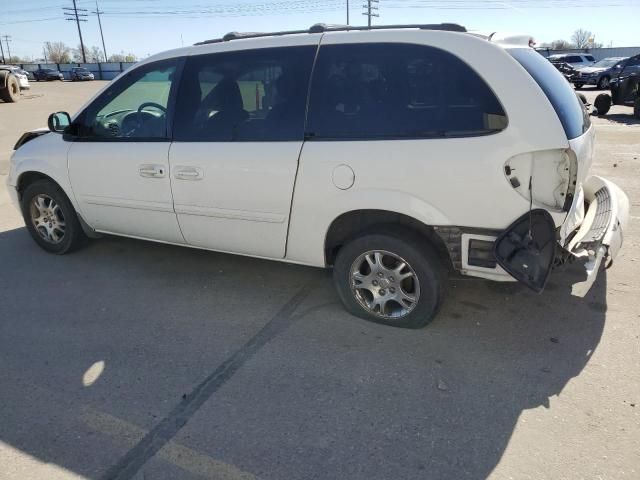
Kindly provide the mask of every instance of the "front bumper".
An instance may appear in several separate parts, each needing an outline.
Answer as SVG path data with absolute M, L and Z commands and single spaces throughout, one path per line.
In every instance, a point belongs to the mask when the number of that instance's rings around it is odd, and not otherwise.
M 606 179 L 598 176 L 592 176 L 587 179 L 583 185 L 584 198 L 586 209 L 584 213 L 584 218 L 580 225 L 573 233 L 569 235 L 563 248 L 573 256 L 587 259 L 585 266 L 587 277 L 585 281 L 575 284 L 572 291 L 573 295 L 584 296 L 594 283 L 602 263 L 608 268 L 613 262 L 622 247 L 623 239 L 623 233 L 627 227 L 629 220 L 629 201 L 627 196 L 618 186 Z M 570 212 L 568 219 L 576 212 Z

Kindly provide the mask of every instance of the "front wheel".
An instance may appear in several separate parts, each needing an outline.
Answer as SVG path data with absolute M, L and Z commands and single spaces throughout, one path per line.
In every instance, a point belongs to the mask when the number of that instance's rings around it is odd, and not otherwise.
M 12 75 L 8 75 L 6 82 L 6 87 L 0 87 L 0 98 L 5 102 L 9 103 L 13 103 L 19 101 L 20 97 L 20 90 L 19 83 L 16 77 Z
M 21 201 L 22 212 L 26 227 L 34 240 L 39 246 L 50 253 L 63 254 L 73 251 L 82 245 L 86 239 L 74 208 L 61 188 L 53 182 L 48 180 L 39 180 L 28 186 L 23 193 Z
M 597 86 L 597 88 L 601 90 L 605 90 L 609 88 L 610 84 L 610 79 L 608 76 L 604 76 L 598 81 Z
M 635 99 L 634 104 L 634 114 L 635 118 L 640 120 L 640 96 L 639 96 Z
M 368 234 L 353 240 L 340 249 L 335 262 L 333 277 L 338 294 L 347 310 L 354 315 L 376 323 L 405 328 L 420 328 L 430 323 L 438 312 L 446 291 L 446 270 L 436 254 L 427 241 L 414 236 L 411 232 L 395 232 L 391 232 Z

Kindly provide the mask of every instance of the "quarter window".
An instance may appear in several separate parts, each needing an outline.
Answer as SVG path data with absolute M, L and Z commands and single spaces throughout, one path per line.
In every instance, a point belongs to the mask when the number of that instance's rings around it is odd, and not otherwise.
M 307 130 L 311 138 L 345 139 L 392 138 L 435 138 L 439 137 L 484 135 L 504 129 L 507 123 L 506 115 L 498 100 L 483 80 L 462 60 L 444 51 L 430 47 L 407 44 L 350 44 L 322 46 L 313 77 Z
M 171 60 L 140 67 L 133 70 L 118 81 L 91 105 L 87 111 L 83 123 L 85 131 L 83 136 L 92 138 L 116 139 L 132 138 L 139 139 L 168 139 L 167 122 L 167 115 L 170 92 L 176 72 L 177 64 L 175 60 Z
M 190 57 L 186 63 L 179 90 L 174 131 L 174 141 L 277 141 L 302 140 L 304 131 L 304 120 L 309 80 L 316 47 L 312 46 L 293 47 L 227 52 Z

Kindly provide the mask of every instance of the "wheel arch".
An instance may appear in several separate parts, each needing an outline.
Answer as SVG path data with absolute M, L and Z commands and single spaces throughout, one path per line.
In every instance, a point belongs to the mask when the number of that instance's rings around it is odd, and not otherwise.
M 64 191 L 65 190 L 60 183 L 50 176 L 38 171 L 33 170 L 29 170 L 23 172 L 18 176 L 16 184 L 16 188 L 20 200 L 22 199 L 22 195 L 26 188 L 33 183 L 40 180 L 48 180 L 54 183 Z M 65 193 L 69 199 L 70 197 L 66 191 Z
M 413 217 L 393 211 L 373 209 L 359 209 L 342 213 L 332 221 L 325 235 L 324 250 L 325 264 L 329 266 L 334 264 L 335 259 L 340 248 L 352 239 L 368 233 L 387 231 L 401 232 L 413 235 L 429 243 L 448 268 L 452 269 L 452 260 L 446 244 L 433 226 L 428 225 Z

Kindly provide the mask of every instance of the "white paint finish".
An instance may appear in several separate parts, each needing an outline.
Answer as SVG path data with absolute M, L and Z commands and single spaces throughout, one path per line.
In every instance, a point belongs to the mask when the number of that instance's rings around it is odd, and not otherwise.
M 52 178 L 66 192 L 75 208 L 77 207 L 68 176 L 67 165 L 67 153 L 71 144 L 64 141 L 61 134 L 49 133 L 38 137 L 21 146 L 12 156 L 10 162 L 10 169 L 7 183 L 12 186 L 16 186 L 22 173 L 33 171 L 42 173 Z
M 284 257 L 290 206 L 301 142 L 176 142 L 171 145 L 170 154 L 173 176 L 172 181 L 175 209 L 185 240 L 191 245 L 204 248 L 274 258 Z M 179 172 L 187 168 L 201 172 L 200 181 L 190 181 L 179 178 Z
M 319 265 L 324 265 L 324 242 L 326 233 L 334 219 L 346 212 L 361 209 L 377 209 L 401 213 L 412 217 L 428 225 L 447 225 L 499 229 L 505 228 L 529 209 L 529 203 L 513 189 L 503 174 L 504 161 L 523 148 L 514 132 L 506 131 L 495 135 L 471 138 L 380 141 L 307 141 L 303 148 L 294 198 L 287 253 L 287 258 Z M 356 179 L 353 187 L 344 191 L 336 189 L 330 180 L 332 171 L 341 164 L 347 164 L 354 170 Z
M 87 223 L 97 230 L 176 243 L 184 243 L 178 224 L 174 210 L 169 176 L 165 173 L 169 171 L 168 154 L 169 142 L 74 142 L 69 150 L 68 162 L 70 179 L 78 202 L 79 210 Z M 162 173 L 157 176 L 145 176 L 144 171 L 155 165 L 157 171 Z

